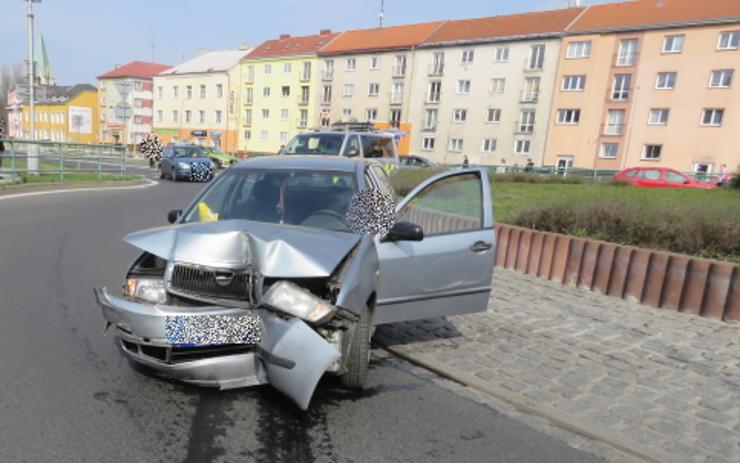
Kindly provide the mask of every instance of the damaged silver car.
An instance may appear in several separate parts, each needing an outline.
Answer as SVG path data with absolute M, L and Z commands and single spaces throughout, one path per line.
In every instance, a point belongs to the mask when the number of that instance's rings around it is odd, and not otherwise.
M 170 211 L 168 226 L 132 233 L 124 240 L 144 251 L 128 269 L 121 296 L 99 287 L 94 294 L 124 356 L 166 377 L 197 385 L 227 389 L 269 383 L 306 410 L 319 379 L 327 372 L 338 375 L 343 386 L 361 389 L 366 382 L 372 332 L 375 325 L 431 317 L 485 311 L 490 291 L 495 248 L 490 186 L 484 169 L 453 170 L 424 181 L 399 203 L 382 165 L 373 160 L 292 156 L 253 159 L 234 165 L 203 190 L 184 212 Z

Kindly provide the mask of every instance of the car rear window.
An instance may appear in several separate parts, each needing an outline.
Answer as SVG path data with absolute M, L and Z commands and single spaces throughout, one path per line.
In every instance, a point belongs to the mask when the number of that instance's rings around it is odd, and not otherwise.
M 344 134 L 318 133 L 311 133 L 309 134 L 301 134 L 294 137 L 282 151 L 283 154 L 292 155 L 339 155 L 343 144 L 344 138 Z
M 654 170 L 650 169 L 651 170 L 642 170 L 640 173 L 640 177 L 645 179 L 652 180 L 659 180 L 660 178 L 660 173 L 658 170 Z
M 361 138 L 364 158 L 394 158 L 393 139 L 388 137 L 384 137 L 369 135 L 362 135 Z

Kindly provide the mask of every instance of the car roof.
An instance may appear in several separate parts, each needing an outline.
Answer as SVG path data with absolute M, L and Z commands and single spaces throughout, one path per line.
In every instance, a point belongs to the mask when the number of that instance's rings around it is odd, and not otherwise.
M 336 171 L 355 172 L 359 166 L 363 166 L 373 164 L 380 164 L 376 161 L 362 158 L 351 158 L 336 156 L 323 156 L 299 155 L 279 156 L 266 156 L 239 161 L 233 168 L 242 169 L 302 169 Z
M 307 132 L 303 132 L 297 135 L 312 135 L 321 134 L 340 135 L 344 136 L 351 135 L 355 135 L 370 136 L 382 138 L 395 138 L 392 134 L 382 132 L 368 131 L 358 131 L 332 130 L 319 129 Z

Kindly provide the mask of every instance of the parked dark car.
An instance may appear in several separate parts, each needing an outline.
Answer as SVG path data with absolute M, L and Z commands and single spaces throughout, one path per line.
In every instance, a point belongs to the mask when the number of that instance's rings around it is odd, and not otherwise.
M 439 167 L 439 165 L 433 161 L 427 158 L 421 156 L 413 155 L 404 155 L 399 157 L 399 163 L 401 167 L 432 168 Z
M 173 181 L 177 181 L 182 179 L 190 181 L 210 181 L 214 175 L 215 164 L 200 146 L 192 145 L 173 145 L 166 146 L 163 152 L 159 167 L 159 177 L 163 179 L 167 177 Z
M 655 167 L 638 167 L 634 168 L 629 168 L 620 172 L 614 176 L 614 180 L 627 182 L 636 187 L 649 188 L 681 188 L 704 189 L 713 189 L 716 185 L 697 181 L 678 171 L 669 168 Z

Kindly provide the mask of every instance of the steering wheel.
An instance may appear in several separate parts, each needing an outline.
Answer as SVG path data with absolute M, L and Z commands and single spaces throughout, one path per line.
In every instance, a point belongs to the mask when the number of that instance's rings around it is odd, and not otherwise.
M 322 209 L 314 212 L 301 222 L 301 226 L 311 226 L 319 228 L 325 228 L 345 230 L 348 228 L 344 216 L 333 210 L 329 209 Z

